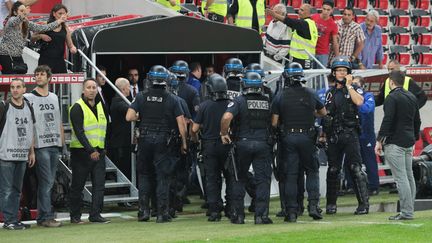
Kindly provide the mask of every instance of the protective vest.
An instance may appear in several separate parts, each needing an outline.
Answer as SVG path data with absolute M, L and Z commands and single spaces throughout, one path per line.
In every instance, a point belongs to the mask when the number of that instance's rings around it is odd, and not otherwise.
M 357 106 L 353 103 L 346 87 L 343 87 L 342 90 L 344 96 L 342 104 L 336 105 L 335 98 L 335 94 L 338 88 L 331 87 L 326 95 L 326 101 L 325 106 L 328 112 L 328 116 L 332 117 L 331 131 L 337 133 L 341 131 L 345 128 L 353 128 L 359 131 L 360 127 L 359 117 L 358 110 Z
M 143 93 L 144 100 L 144 104 L 138 104 L 143 107 L 140 113 L 140 117 L 141 121 L 140 124 L 140 128 L 141 132 L 170 132 L 170 130 L 167 111 L 169 110 L 166 106 L 169 94 L 167 90 L 161 89 L 155 89 L 151 88 Z
M 170 2 L 167 0 L 158 0 L 155 2 L 159 2 L 158 3 L 176 11 L 180 11 L 181 7 L 180 9 L 180 0 L 176 0 L 176 6 L 171 6 Z
M 226 16 L 227 12 L 227 0 L 214 0 L 214 1 L 208 8 L 208 12 L 217 14 L 222 16 Z M 201 0 L 201 8 L 203 13 L 205 12 L 204 8 L 206 5 L 207 0 L 203 0 L 202 2 Z
M 290 49 L 289 53 L 292 57 L 303 60 L 307 60 L 310 59 L 308 54 L 301 50 L 306 50 L 310 52 L 311 54 L 315 55 L 315 50 L 318 38 L 318 31 L 315 23 L 312 19 L 308 18 L 304 20 L 308 23 L 311 37 L 311 39 L 306 39 L 297 34 L 297 31 L 294 31 L 292 36 Z
M 386 98 L 390 92 L 391 91 L 389 82 L 389 78 L 387 78 L 384 85 L 385 85 L 384 96 Z M 405 76 L 403 87 L 403 89 L 407 90 L 408 92 L 409 84 L 409 80 L 412 78 L 408 76 Z
M 227 81 L 227 89 L 228 87 L 227 93 L 231 99 L 233 99 L 241 95 L 240 82 L 240 78 L 229 78 L 225 81 Z
M 35 148 L 42 148 L 54 146 L 62 147 L 60 126 L 62 121 L 61 121 L 59 105 L 58 97 L 53 93 L 49 92 L 48 96 L 44 97 L 35 95 L 36 94 L 30 93 L 24 94 L 24 97 L 26 97 L 32 105 L 34 110 L 36 110 L 35 114 L 35 118 L 37 125 L 34 130 L 35 136 Z
M 313 98 L 312 93 L 313 92 L 304 87 L 289 87 L 284 89 L 281 97 L 280 106 L 280 113 L 281 121 L 283 128 L 287 129 L 298 128 L 307 129 L 313 127 L 315 119 L 314 114 L 316 104 Z
M 240 125 L 239 129 L 246 129 L 250 130 L 261 129 L 268 129 L 269 127 L 271 117 L 270 108 L 269 98 L 263 95 L 257 94 L 250 94 L 244 96 L 246 101 L 247 109 L 246 115 L 241 121 L 242 123 L 246 122 L 248 124 L 238 124 Z
M 83 126 L 85 135 L 88 140 L 90 144 L 93 148 L 98 148 L 102 149 L 105 148 L 105 141 L 107 125 L 107 120 L 104 111 L 103 107 L 102 102 L 98 102 L 96 106 L 97 112 L 97 118 L 95 115 L 81 97 L 74 105 L 79 105 L 83 112 Z M 70 148 L 85 148 L 78 140 L 74 131 L 72 123 L 71 124 L 72 130 L 72 134 L 71 139 Z
M 253 7 L 250 2 L 249 0 L 238 0 L 238 12 L 236 17 L 235 18 L 235 22 L 236 26 L 241 27 L 248 28 L 252 28 L 253 16 Z M 256 8 L 259 26 L 260 34 L 261 32 L 261 28 L 265 23 L 265 7 L 264 0 L 257 0 L 256 4 Z
M 0 159 L 4 161 L 27 161 L 29 151 L 31 147 L 33 138 L 33 123 L 32 112 L 30 107 L 27 102 L 23 102 L 24 104 L 23 109 L 18 109 L 10 104 L 6 114 L 6 118 L 4 127 L 2 133 L 0 137 Z

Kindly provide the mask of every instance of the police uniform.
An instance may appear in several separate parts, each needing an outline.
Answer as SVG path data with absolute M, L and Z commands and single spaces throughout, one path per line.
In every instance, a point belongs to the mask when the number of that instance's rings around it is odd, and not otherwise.
M 227 81 L 228 91 L 227 91 L 229 96 L 233 99 L 239 96 L 241 96 L 241 85 L 240 87 L 241 82 L 241 78 L 239 77 L 229 77 L 225 80 Z
M 228 104 L 227 112 L 232 113 L 235 125 L 234 132 L 234 139 L 236 147 L 236 160 L 238 171 L 238 181 L 233 182 L 232 199 L 232 212 L 231 219 L 240 218 L 244 218 L 244 207 L 245 185 L 247 178 L 247 173 L 251 164 L 254 170 L 254 175 L 256 183 L 256 196 L 255 217 L 268 217 L 270 191 L 271 173 L 271 146 L 268 142 L 270 125 L 270 119 L 269 98 L 261 94 L 255 94 L 251 93 L 237 97 Z
M 282 166 L 282 170 L 285 192 L 284 197 L 286 201 L 285 208 L 287 215 L 286 221 L 295 221 L 299 205 L 297 200 L 298 190 L 302 190 L 298 186 L 298 178 L 303 176 L 303 170 L 307 175 L 307 186 L 309 206 L 315 210 L 318 205 L 319 195 L 319 164 L 315 144 L 316 132 L 314 126 L 315 118 L 314 114 L 315 110 L 321 110 L 324 106 L 319 99 L 315 92 L 311 89 L 302 87 L 299 81 L 285 89 L 277 95 L 272 106 L 272 113 L 279 116 L 279 121 L 281 132 L 281 145 L 282 160 L 279 166 Z M 314 219 L 319 219 L 318 215 L 314 215 Z
M 130 108 L 139 113 L 140 123 L 139 128 L 140 132 L 137 161 L 138 177 L 139 201 L 140 211 L 148 211 L 149 200 L 152 190 L 152 182 L 153 173 L 156 173 L 156 194 L 158 210 L 158 218 L 168 219 L 168 197 L 170 176 L 173 172 L 175 163 L 173 164 L 168 153 L 167 141 L 169 140 L 171 131 L 176 123 L 176 117 L 184 115 L 177 98 L 162 87 L 155 86 L 145 91 L 139 93 Z

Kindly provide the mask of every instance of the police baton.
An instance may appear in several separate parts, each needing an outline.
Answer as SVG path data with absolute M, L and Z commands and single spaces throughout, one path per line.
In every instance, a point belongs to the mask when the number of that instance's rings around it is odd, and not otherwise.
M 230 159 L 233 167 L 233 173 L 234 171 L 235 180 L 238 182 L 239 181 L 237 171 L 235 159 L 234 152 L 235 154 L 235 145 L 233 144 L 232 143 L 231 148 L 229 154 L 229 158 L 227 159 Z

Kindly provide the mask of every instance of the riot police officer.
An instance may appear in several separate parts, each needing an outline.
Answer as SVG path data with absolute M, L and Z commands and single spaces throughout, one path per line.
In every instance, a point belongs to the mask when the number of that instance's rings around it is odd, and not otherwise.
M 244 205 L 245 185 L 247 178 L 247 172 L 252 163 L 256 185 L 255 224 L 271 224 L 272 220 L 268 217 L 271 175 L 271 153 L 272 148 L 269 142 L 270 132 L 270 122 L 271 116 L 269 106 L 269 98 L 263 94 L 262 81 L 261 77 L 258 73 L 252 72 L 248 72 L 242 80 L 242 95 L 237 97 L 228 104 L 227 110 L 224 114 L 221 121 L 221 138 L 224 144 L 231 144 L 231 138 L 228 132 L 231 121 L 235 123 L 232 136 L 235 143 L 236 151 L 236 156 L 237 180 L 233 181 L 232 199 L 231 208 L 232 206 L 231 222 L 235 224 L 244 224 Z
M 315 144 L 316 140 L 316 133 L 314 125 L 315 119 L 315 113 L 320 116 L 326 115 L 326 110 L 315 91 L 309 88 L 303 87 L 301 83 L 304 77 L 302 65 L 293 61 L 284 72 L 285 84 L 285 89 L 276 96 L 272 106 L 272 125 L 274 129 L 280 128 L 282 132 L 281 137 L 281 149 L 283 160 L 279 163 L 282 164 L 284 181 L 284 198 L 286 199 L 285 210 L 286 214 L 285 221 L 292 222 L 296 222 L 297 217 L 298 203 L 297 197 L 298 193 L 297 183 L 298 177 L 302 177 L 305 170 L 307 177 L 307 186 L 309 206 L 308 205 L 309 214 L 314 220 L 323 219 L 318 209 L 319 193 L 319 163 L 317 157 Z
M 323 118 L 323 128 L 324 132 L 321 139 L 325 137 L 328 142 L 328 147 L 327 154 L 328 160 L 327 183 L 327 197 L 326 214 L 335 214 L 337 210 L 336 202 L 337 200 L 337 192 L 339 188 L 339 176 L 342 166 L 342 160 L 346 163 L 353 181 L 354 187 L 358 202 L 358 206 L 354 214 L 367 214 L 369 210 L 367 179 L 366 174 L 362 169 L 362 161 L 360 152 L 359 137 L 359 133 L 360 127 L 359 123 L 358 106 L 362 105 L 364 101 L 362 88 L 352 86 L 351 63 L 345 58 L 337 57 L 333 62 L 331 66 L 332 75 L 336 81 L 336 85 L 332 86 L 327 92 L 325 105 L 329 115 Z
M 267 86 L 268 84 L 266 80 L 265 79 L 265 73 L 262 68 L 260 64 L 256 63 L 249 63 L 244 69 L 244 74 L 248 73 L 249 72 L 255 72 L 261 75 L 261 77 L 263 81 L 263 86 L 264 94 L 268 96 L 270 99 L 271 102 L 273 98 L 273 94 L 270 87 Z
M 183 153 L 186 151 L 186 127 L 182 110 L 180 104 L 173 94 L 169 93 L 166 89 L 166 83 L 168 76 L 168 72 L 164 66 L 156 65 L 151 68 L 147 75 L 147 79 L 153 85 L 147 90 L 139 93 L 128 110 L 126 117 L 126 121 L 136 121 L 140 118 L 138 150 L 137 160 L 139 199 L 139 211 L 138 216 L 140 221 L 145 221 L 149 220 L 149 198 L 151 194 L 152 186 L 152 174 L 156 173 L 156 193 L 158 212 L 156 223 L 160 223 L 172 221 L 168 213 L 168 201 L 169 179 L 173 169 L 173 164 L 168 153 L 168 146 L 170 138 L 170 134 L 173 127 L 177 126 L 182 139 L 181 149 Z
M 237 58 L 231 58 L 226 61 L 226 62 L 223 69 L 224 76 L 227 82 L 228 90 L 228 95 L 232 98 L 234 98 L 241 95 L 241 79 L 243 76 L 243 64 L 241 60 Z
M 221 192 L 222 182 L 221 173 L 224 174 L 227 187 L 231 187 L 230 178 L 224 164 L 227 160 L 229 150 L 229 146 L 223 145 L 220 136 L 220 122 L 223 115 L 230 100 L 227 91 L 227 87 L 226 80 L 218 74 L 212 74 L 209 78 L 208 82 L 206 83 L 210 98 L 204 102 L 200 104 L 200 106 L 192 127 L 192 133 L 196 136 L 202 126 L 201 135 L 202 151 L 204 158 L 204 164 L 206 175 L 205 187 L 206 187 L 207 202 L 209 206 L 209 211 L 210 215 L 207 221 L 220 221 L 223 204 L 221 198 Z

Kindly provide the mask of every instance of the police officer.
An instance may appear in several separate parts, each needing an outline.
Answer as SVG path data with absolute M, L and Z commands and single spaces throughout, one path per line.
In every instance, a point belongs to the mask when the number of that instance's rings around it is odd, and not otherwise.
M 272 220 L 268 217 L 271 175 L 271 153 L 272 148 L 269 142 L 270 134 L 270 122 L 271 116 L 269 106 L 269 98 L 263 94 L 262 81 L 261 77 L 258 73 L 252 72 L 248 72 L 242 80 L 242 95 L 237 97 L 228 104 L 227 110 L 224 114 L 221 121 L 221 138 L 224 144 L 231 144 L 231 138 L 229 134 L 229 127 L 233 119 L 235 124 L 233 138 L 235 142 L 236 152 L 236 163 L 238 181 L 234 181 L 232 193 L 232 205 L 231 222 L 235 224 L 244 224 L 244 205 L 245 185 L 247 178 L 247 172 L 252 163 L 256 185 L 255 224 L 271 224 Z
M 367 179 L 365 172 L 362 169 L 362 160 L 360 152 L 359 137 L 359 133 L 360 127 L 359 122 L 358 107 L 362 105 L 364 101 L 362 88 L 352 85 L 351 64 L 346 58 L 336 57 L 331 66 L 331 71 L 336 81 L 336 85 L 331 87 L 327 92 L 325 105 L 329 115 L 323 118 L 323 128 L 324 132 L 321 139 L 326 138 L 329 144 L 327 152 L 328 160 L 327 183 L 327 199 L 326 214 L 335 214 L 337 210 L 336 202 L 337 200 L 337 192 L 339 188 L 339 176 L 342 166 L 342 161 L 347 164 L 354 184 L 354 190 L 357 196 L 358 204 L 355 214 L 367 214 L 369 210 Z
M 232 99 L 236 97 L 241 95 L 241 79 L 243 76 L 243 64 L 241 60 L 237 58 L 231 58 L 226 61 L 226 62 L 223 69 L 223 73 L 225 78 L 227 82 L 228 90 L 228 94 Z
M 230 101 L 227 92 L 227 87 L 226 80 L 218 74 L 212 74 L 209 79 L 206 85 L 209 92 L 210 98 L 201 104 L 196 117 L 195 117 L 192 129 L 194 136 L 196 136 L 202 126 L 201 136 L 202 150 L 204 158 L 204 163 L 206 175 L 205 187 L 206 186 L 207 201 L 209 208 L 210 215 L 207 221 L 220 221 L 221 217 L 220 213 L 223 209 L 223 205 L 221 197 L 222 180 L 221 173 L 224 173 L 227 187 L 231 187 L 230 177 L 224 167 L 228 156 L 229 148 L 230 147 L 223 144 L 220 138 L 220 122 L 228 104 Z
M 264 94 L 268 96 L 270 99 L 271 102 L 273 98 L 273 94 L 270 87 L 267 86 L 268 84 L 266 80 L 265 79 L 265 73 L 262 68 L 260 64 L 256 63 L 249 63 L 244 69 L 244 74 L 250 72 L 255 72 L 261 75 L 262 81 L 263 79 L 263 84 Z
M 285 221 L 292 222 L 296 222 L 298 206 L 297 194 L 297 185 L 298 177 L 303 177 L 303 170 L 307 175 L 307 186 L 309 206 L 308 205 L 309 215 L 316 220 L 323 218 L 318 210 L 319 190 L 319 163 L 316 154 L 316 133 L 314 125 L 315 121 L 315 113 L 320 116 L 326 115 L 326 109 L 313 89 L 303 87 L 301 83 L 304 77 L 302 65 L 293 61 L 284 72 L 285 80 L 285 89 L 277 95 L 272 106 L 272 125 L 274 129 L 280 128 L 282 130 L 281 147 L 283 155 L 283 168 L 286 205 L 286 212 Z
M 147 75 L 147 79 L 152 85 L 147 91 L 139 93 L 128 110 L 126 117 L 126 121 L 135 121 L 140 119 L 140 135 L 139 139 L 137 160 L 139 199 L 139 208 L 138 217 L 140 221 L 145 221 L 149 220 L 149 198 L 151 194 L 152 186 L 152 173 L 155 172 L 156 176 L 156 192 L 158 211 L 156 223 L 170 222 L 171 218 L 168 213 L 168 204 L 169 178 L 173 171 L 173 164 L 168 153 L 168 146 L 170 138 L 170 133 L 173 127 L 177 126 L 182 139 L 181 149 L 183 153 L 186 151 L 186 127 L 182 110 L 177 98 L 166 90 L 168 72 L 164 66 L 156 65 L 151 68 Z

